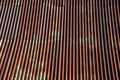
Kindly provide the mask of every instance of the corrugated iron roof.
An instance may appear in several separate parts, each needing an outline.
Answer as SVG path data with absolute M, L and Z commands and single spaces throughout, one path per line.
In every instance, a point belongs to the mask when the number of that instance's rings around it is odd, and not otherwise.
M 104 80 L 102 79 L 109 80 L 120 80 L 119 72 L 120 74 L 120 60 L 119 62 L 120 54 L 120 5 L 119 0 L 1 0 L 0 5 L 0 13 L 1 15 L 0 20 L 1 24 L 0 31 L 0 79 L 3 80 L 9 79 L 9 80 L 13 79 L 17 80 L 32 79 L 42 80 L 46 79 L 53 80 L 64 80 L 62 79 L 69 80 L 67 79 L 74 80 Z

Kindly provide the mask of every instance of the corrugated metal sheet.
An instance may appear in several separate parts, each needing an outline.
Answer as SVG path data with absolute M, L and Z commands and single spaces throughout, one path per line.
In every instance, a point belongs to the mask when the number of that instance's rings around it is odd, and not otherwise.
M 119 0 L 0 0 L 0 20 L 1 24 L 0 31 L 0 79 L 3 80 L 9 79 L 9 80 L 13 79 L 18 80 L 31 79 L 35 80 L 36 79 L 43 80 L 45 79 L 50 80 L 64 80 L 62 79 L 69 80 L 67 79 L 74 80 L 89 80 L 87 79 L 94 80 L 120 80 L 120 59 L 119 61 L 120 55 L 120 5 Z

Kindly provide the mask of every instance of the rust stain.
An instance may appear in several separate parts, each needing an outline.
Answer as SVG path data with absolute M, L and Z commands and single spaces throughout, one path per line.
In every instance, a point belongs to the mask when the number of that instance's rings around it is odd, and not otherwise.
M 120 68 L 120 63 L 119 59 L 120 55 L 120 36 L 119 32 L 120 28 L 120 11 L 119 0 L 61 0 L 2 0 L 0 3 L 1 16 L 0 21 L 1 21 L 0 36 L 0 79 L 3 80 L 32 80 L 65 80 L 63 79 L 70 80 L 105 80 L 119 80 L 120 78 L 119 74 Z

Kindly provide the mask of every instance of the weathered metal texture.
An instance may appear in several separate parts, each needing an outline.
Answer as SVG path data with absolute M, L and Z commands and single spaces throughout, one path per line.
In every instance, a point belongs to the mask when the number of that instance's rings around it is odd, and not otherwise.
M 0 80 L 12 79 L 19 80 L 24 79 L 28 80 L 29 79 L 33 79 L 33 80 L 37 79 L 41 80 L 45 79 L 49 80 L 62 80 L 66 79 L 75 80 L 89 80 L 87 79 L 94 80 L 120 80 L 120 75 L 119 77 L 120 69 L 120 60 L 119 62 L 120 54 L 120 5 L 119 0 L 1 0 L 0 5 L 0 14 L 1 12 L 0 19 L 1 24 L 0 31 Z

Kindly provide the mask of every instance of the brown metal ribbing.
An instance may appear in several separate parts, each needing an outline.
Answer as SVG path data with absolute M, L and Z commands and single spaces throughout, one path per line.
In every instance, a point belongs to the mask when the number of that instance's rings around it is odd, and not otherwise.
M 52 80 L 65 80 L 63 79 L 70 80 L 77 80 L 81 79 L 90 80 L 94 79 L 97 80 L 119 80 L 120 63 L 119 59 L 120 55 L 120 40 L 119 36 L 120 36 L 119 32 L 120 28 L 120 10 L 119 0 L 2 0 L 0 4 L 1 15 L 0 40 L 0 79 L 3 80 L 11 79 L 26 80 L 30 79 L 45 80 L 43 79 Z

